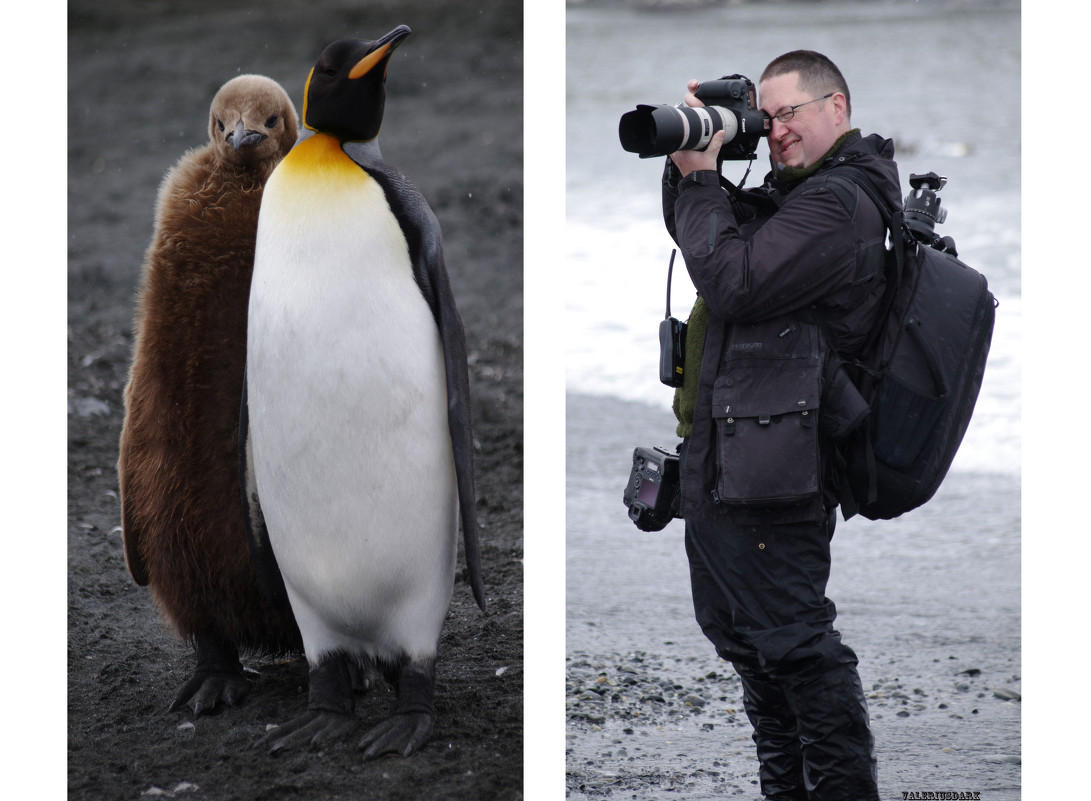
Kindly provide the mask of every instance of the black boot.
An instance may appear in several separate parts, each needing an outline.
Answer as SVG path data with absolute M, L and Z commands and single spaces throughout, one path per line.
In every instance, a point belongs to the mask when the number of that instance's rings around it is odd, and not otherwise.
M 768 801 L 807 801 L 802 769 L 803 761 L 797 722 L 783 691 L 776 683 L 765 676 L 747 668 L 736 665 L 744 689 L 743 702 L 745 711 L 754 729 L 753 739 L 757 747 L 757 755 L 760 764 L 759 775 L 761 791 Z
M 785 695 L 795 714 L 802 751 L 804 783 L 809 801 L 878 801 L 876 762 L 866 701 L 855 664 L 839 664 L 829 671 L 785 683 Z

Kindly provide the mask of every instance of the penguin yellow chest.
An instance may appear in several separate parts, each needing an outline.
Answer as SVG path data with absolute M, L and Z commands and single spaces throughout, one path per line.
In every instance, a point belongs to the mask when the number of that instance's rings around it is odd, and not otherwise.
M 312 264 L 336 266 L 347 261 L 358 269 L 366 269 L 368 265 L 381 265 L 387 269 L 404 271 L 405 277 L 412 277 L 405 237 L 378 181 L 345 154 L 338 141 L 326 135 L 316 134 L 297 145 L 280 164 L 268 181 L 261 211 L 268 245 L 287 249 L 286 255 L 308 259 Z

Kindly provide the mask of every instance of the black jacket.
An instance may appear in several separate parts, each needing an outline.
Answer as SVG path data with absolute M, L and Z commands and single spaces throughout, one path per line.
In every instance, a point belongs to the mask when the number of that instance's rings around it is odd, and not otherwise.
M 878 136 L 853 135 L 808 178 L 791 186 L 777 182 L 771 172 L 763 187 L 731 195 L 720 184 L 718 175 L 711 171 L 696 172 L 679 181 L 669 161 L 662 186 L 665 224 L 682 252 L 691 279 L 710 312 L 704 343 L 693 423 L 685 461 L 680 516 L 689 519 L 729 518 L 744 522 L 754 514 L 723 503 L 717 494 L 721 444 L 711 404 L 714 390 L 732 382 L 728 345 L 733 327 L 783 319 L 803 320 L 812 308 L 825 318 L 837 351 L 849 354 L 860 348 L 869 330 L 884 288 L 882 254 L 887 231 L 878 210 L 862 190 L 847 204 L 824 181 L 839 165 L 849 163 L 867 173 L 895 206 L 901 204 L 900 185 L 891 142 Z M 823 490 L 817 499 L 802 505 L 781 506 L 759 516 L 781 522 L 820 519 L 836 502 L 827 452 L 822 455 L 818 471 Z M 769 469 L 753 465 L 729 464 L 724 470 Z

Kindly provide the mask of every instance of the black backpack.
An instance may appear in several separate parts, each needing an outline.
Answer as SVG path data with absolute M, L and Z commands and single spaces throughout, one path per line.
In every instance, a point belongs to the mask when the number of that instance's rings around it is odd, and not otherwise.
M 891 209 L 865 173 L 847 165 L 830 172 L 827 182 L 850 182 L 868 194 L 879 209 L 890 233 L 891 246 L 886 255 L 887 286 L 875 322 L 860 356 L 843 359 L 871 410 L 864 425 L 838 446 L 842 470 L 841 507 L 845 520 L 858 513 L 871 520 L 894 518 L 929 501 L 947 473 L 967 429 L 979 393 L 994 326 L 996 302 L 983 275 L 958 260 L 953 240 L 936 236 L 933 225 L 946 217 L 934 192 L 946 181 L 933 173 L 911 176 L 911 191 L 904 209 Z

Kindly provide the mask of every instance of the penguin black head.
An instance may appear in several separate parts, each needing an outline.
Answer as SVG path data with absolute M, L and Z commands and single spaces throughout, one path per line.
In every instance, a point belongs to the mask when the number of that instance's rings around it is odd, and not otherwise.
M 298 125 L 296 112 L 286 92 L 277 82 L 260 75 L 243 75 L 230 80 L 222 86 L 213 99 L 210 110 L 209 136 L 218 156 L 222 162 L 245 167 L 268 167 L 269 171 L 291 149 L 297 137 Z
M 386 71 L 389 58 L 400 43 L 411 32 L 408 26 L 402 24 L 376 41 L 346 39 L 335 42 L 326 47 L 309 75 L 304 93 L 303 124 L 309 129 L 336 137 L 342 141 L 370 141 L 378 135 L 384 113 Z

